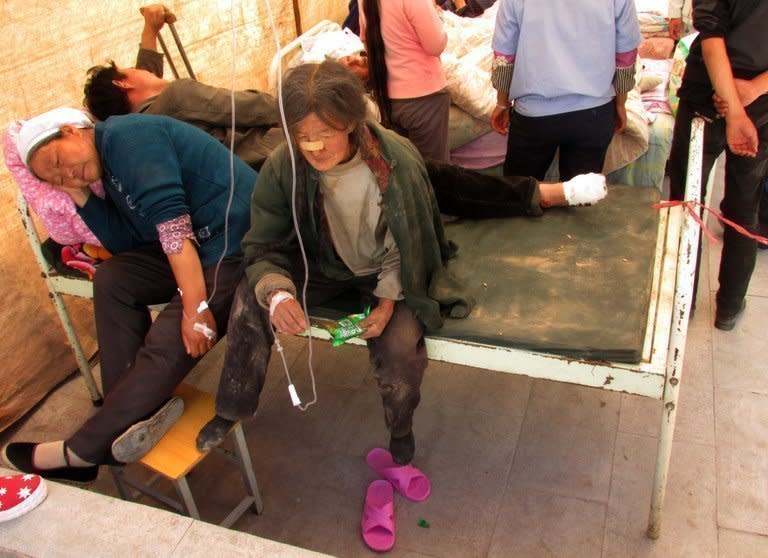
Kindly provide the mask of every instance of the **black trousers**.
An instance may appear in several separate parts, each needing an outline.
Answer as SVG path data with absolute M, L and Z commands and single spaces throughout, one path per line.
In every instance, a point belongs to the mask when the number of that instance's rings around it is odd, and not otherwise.
M 182 306 L 176 283 L 166 256 L 158 246 L 151 246 L 117 255 L 100 265 L 94 277 L 94 307 L 105 403 L 67 441 L 67 445 L 80 457 L 93 463 L 112 463 L 111 445 L 115 438 L 133 424 L 158 408 L 199 360 L 186 354 L 181 335 Z M 226 334 L 229 312 L 235 289 L 243 273 L 241 257 L 223 259 L 219 269 L 215 295 L 208 305 L 216 320 L 219 340 Z M 203 269 L 208 295 L 212 294 L 215 264 Z M 147 306 L 169 302 L 164 310 L 152 322 Z
M 529 176 L 491 176 L 450 164 L 427 160 L 426 167 L 441 213 L 466 218 L 501 218 L 523 216 L 540 216 L 542 212 L 540 205 L 540 194 L 537 180 Z
M 595 108 L 547 116 L 535 117 L 524 116 L 511 109 L 506 156 L 504 164 L 504 174 L 508 176 L 532 176 L 542 181 L 559 147 L 559 170 L 560 180 L 568 180 L 579 174 L 592 172 L 602 173 L 606 152 L 614 134 L 616 117 L 614 100 L 608 103 Z
M 751 230 L 756 230 L 758 212 L 768 160 L 768 96 L 764 95 L 749 107 L 748 112 L 757 126 L 759 141 L 758 155 L 754 158 L 734 155 L 727 147 L 725 121 L 719 118 L 705 125 L 701 186 L 701 198 L 705 199 L 707 178 L 717 157 L 725 150 L 726 155 L 725 170 L 725 192 L 720 207 L 722 214 L 729 219 Z M 725 226 L 717 296 L 718 309 L 727 315 L 738 311 L 746 293 L 756 261 L 756 242 Z M 681 99 L 675 125 L 669 163 L 670 189 L 670 199 L 681 200 L 684 196 L 691 127 L 691 121 L 697 115 L 689 103 Z
M 216 398 L 216 414 L 231 420 L 249 419 L 256 410 L 265 379 L 274 337 L 268 311 L 258 304 L 253 289 L 249 288 L 247 278 L 243 278 L 237 290 L 230 317 L 228 342 L 224 365 Z M 411 432 L 414 411 L 420 400 L 420 387 L 427 362 L 423 325 L 404 301 L 397 301 L 391 319 L 380 337 L 368 340 L 369 356 L 375 367 L 375 375 L 384 408 L 386 424 L 393 437 L 402 437 Z M 360 307 L 376 298 L 372 294 L 376 284 L 376 276 L 357 277 L 347 281 L 330 280 L 315 271 L 319 268 L 310 262 L 310 277 L 307 287 L 307 303 L 309 307 L 320 305 L 342 294 L 355 294 L 362 297 Z M 294 277 L 304 273 L 296 267 Z M 303 289 L 297 282 L 299 293 Z

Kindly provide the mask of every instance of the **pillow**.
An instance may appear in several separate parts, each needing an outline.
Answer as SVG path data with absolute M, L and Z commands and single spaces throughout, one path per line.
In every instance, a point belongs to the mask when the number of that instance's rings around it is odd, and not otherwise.
M 3 149 L 6 166 L 15 180 L 25 200 L 35 213 L 51 238 L 60 244 L 66 245 L 84 243 L 102 245 L 77 213 L 74 203 L 68 194 L 62 191 L 54 189 L 50 184 L 38 180 L 29 170 L 23 162 L 11 137 L 11 133 L 17 130 L 19 123 L 13 121 L 3 135 Z M 103 198 L 105 194 L 101 181 L 97 181 L 89 186 L 93 193 Z
M 642 93 L 650 90 L 656 87 L 661 84 L 664 78 L 661 76 L 648 73 L 642 72 L 637 75 L 636 84 L 636 88 Z

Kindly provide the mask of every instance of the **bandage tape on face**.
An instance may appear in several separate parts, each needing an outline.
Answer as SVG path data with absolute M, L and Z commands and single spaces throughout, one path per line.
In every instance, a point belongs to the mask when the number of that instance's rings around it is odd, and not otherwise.
M 300 149 L 307 151 L 321 151 L 324 147 L 324 141 L 300 141 L 299 144 Z

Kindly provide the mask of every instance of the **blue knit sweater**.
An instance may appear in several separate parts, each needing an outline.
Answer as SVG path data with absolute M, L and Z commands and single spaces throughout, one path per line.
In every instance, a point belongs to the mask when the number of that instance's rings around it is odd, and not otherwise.
M 113 117 L 96 125 L 95 134 L 96 147 L 100 155 L 103 169 L 102 179 L 107 195 L 104 201 L 93 195 L 78 212 L 103 244 L 114 254 L 158 241 L 157 225 L 186 214 L 190 216 L 202 265 L 207 266 L 215 262 L 225 250 L 225 218 L 230 189 L 229 151 L 210 136 L 193 126 L 165 116 L 131 114 Z M 226 256 L 240 252 L 240 240 L 249 228 L 250 198 L 258 173 L 236 157 L 234 163 L 234 188 L 227 229 Z

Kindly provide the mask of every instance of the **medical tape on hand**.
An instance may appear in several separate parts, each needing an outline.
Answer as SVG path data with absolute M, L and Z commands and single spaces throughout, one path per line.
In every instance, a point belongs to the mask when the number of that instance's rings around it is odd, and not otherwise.
M 202 334 L 209 340 L 214 340 L 216 336 L 216 332 L 207 326 L 207 324 L 200 322 L 196 322 L 193 326 L 194 330 Z
M 289 299 L 296 299 L 290 292 L 284 291 L 278 291 L 272 296 L 270 304 L 269 313 L 271 318 L 274 314 L 276 307 L 282 302 Z
M 576 176 L 570 180 L 563 183 L 563 190 L 565 198 L 569 206 L 582 205 L 590 205 L 599 201 L 605 197 L 607 193 L 606 180 L 603 175 L 595 173 L 589 173 Z

